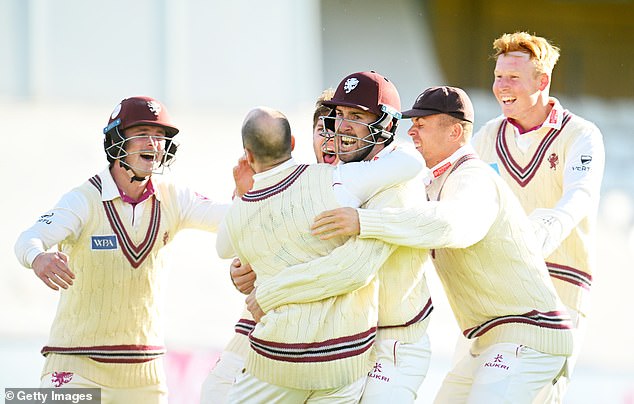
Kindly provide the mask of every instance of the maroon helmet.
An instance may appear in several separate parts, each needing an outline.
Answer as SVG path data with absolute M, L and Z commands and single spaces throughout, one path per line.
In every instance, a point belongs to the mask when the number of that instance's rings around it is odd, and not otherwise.
M 105 135 L 104 142 L 104 148 L 109 162 L 112 163 L 116 160 L 120 160 L 125 167 L 132 170 L 132 167 L 126 166 L 125 159 L 128 154 L 125 149 L 125 143 L 131 138 L 126 138 L 123 132 L 131 127 L 143 125 L 159 126 L 165 130 L 166 136 L 161 139 L 166 141 L 164 153 L 157 153 L 159 166 L 168 166 L 172 162 L 178 146 L 173 140 L 174 136 L 179 133 L 179 129 L 173 125 L 169 114 L 166 108 L 160 101 L 148 96 L 138 96 L 124 99 L 116 106 L 111 114 L 107 125 L 103 131 Z
M 401 116 L 400 112 L 401 106 L 399 93 L 391 81 L 374 71 L 352 73 L 343 79 L 338 86 L 332 99 L 322 103 L 334 109 L 325 119 L 324 126 L 327 131 L 333 132 L 334 136 L 338 136 L 336 125 L 336 106 L 343 106 L 356 108 L 373 113 L 377 116 L 377 120 L 369 124 L 362 123 L 369 128 L 370 135 L 362 140 L 368 144 L 362 148 L 368 148 L 368 154 L 373 146 L 377 144 L 388 144 L 392 142 Z

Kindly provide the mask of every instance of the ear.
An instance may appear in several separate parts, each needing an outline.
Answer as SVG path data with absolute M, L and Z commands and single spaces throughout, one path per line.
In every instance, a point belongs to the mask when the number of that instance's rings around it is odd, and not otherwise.
M 543 73 L 541 74 L 540 75 L 540 79 L 539 90 L 542 91 L 546 89 L 549 86 L 550 82 L 550 78 L 548 74 L 547 73 Z
M 291 151 L 293 151 L 295 147 L 295 138 L 292 134 L 291 136 Z
M 249 149 L 245 148 L 244 147 L 244 151 L 246 159 L 248 163 L 252 168 L 254 163 L 254 158 L 252 153 Z
M 457 122 L 452 125 L 452 128 L 450 138 L 451 142 L 456 143 L 463 143 L 465 142 L 464 135 L 464 129 L 462 125 Z

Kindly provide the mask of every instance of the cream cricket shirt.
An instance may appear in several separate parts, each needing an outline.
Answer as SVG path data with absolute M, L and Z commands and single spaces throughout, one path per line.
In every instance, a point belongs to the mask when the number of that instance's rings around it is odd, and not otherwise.
M 524 345 L 545 353 L 567 355 L 572 352 L 572 338 L 570 317 L 555 291 L 538 248 L 533 229 L 521 206 L 509 188 L 490 167 L 475 157 L 470 146 L 464 146 L 432 170 L 431 182 L 427 191 L 431 201 L 421 201 L 415 209 L 359 210 L 362 238 L 375 238 L 390 243 L 432 249 L 433 261 L 457 321 L 465 336 L 475 340 L 473 347 L 476 353 L 495 343 L 510 342 Z
M 550 98 L 552 110 L 541 126 L 523 133 L 503 116 L 491 120 L 480 129 L 473 141 L 475 149 L 483 161 L 493 165 L 518 198 L 524 209 L 536 226 L 550 275 L 561 298 L 567 306 L 586 315 L 587 295 L 591 288 L 593 275 L 596 270 L 596 218 L 605 161 L 605 154 L 601 132 L 595 125 L 565 110 L 555 98 Z

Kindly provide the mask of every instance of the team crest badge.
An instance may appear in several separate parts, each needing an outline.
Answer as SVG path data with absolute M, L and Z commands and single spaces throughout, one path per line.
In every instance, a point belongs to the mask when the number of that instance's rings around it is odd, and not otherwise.
M 51 375 L 51 382 L 54 386 L 58 388 L 65 384 L 69 383 L 72 379 L 74 375 L 72 372 L 53 372 Z
M 354 78 L 348 78 L 344 84 L 344 86 L 343 88 L 346 94 L 350 93 L 350 92 L 356 88 L 359 83 L 359 80 L 353 77 Z
M 548 157 L 548 161 L 550 165 L 550 169 L 555 170 L 556 170 L 556 167 L 559 162 L 559 160 L 558 156 L 554 153 L 553 153 Z
M 161 111 L 161 106 L 158 102 L 154 101 L 149 101 L 148 100 L 147 105 L 149 109 L 155 116 L 159 116 L 159 115 Z

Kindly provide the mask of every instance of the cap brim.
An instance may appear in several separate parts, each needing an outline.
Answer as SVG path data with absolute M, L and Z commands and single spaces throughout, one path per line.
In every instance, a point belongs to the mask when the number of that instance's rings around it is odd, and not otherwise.
M 360 109 L 364 111 L 370 111 L 370 109 L 364 106 L 358 104 L 345 102 L 336 102 L 336 103 L 329 101 L 326 101 L 322 102 L 322 105 L 329 107 L 334 108 L 338 106 L 343 106 L 355 108 Z
M 156 121 L 150 121 L 140 120 L 142 121 L 137 121 L 132 125 L 125 128 L 120 129 L 125 130 L 135 126 L 145 125 L 162 127 L 165 131 L 168 136 L 174 136 L 179 133 L 179 129 Z
M 402 111 L 402 117 L 403 119 L 407 119 L 415 117 L 421 117 L 433 115 L 442 113 L 436 110 L 410 109 L 411 110 Z

